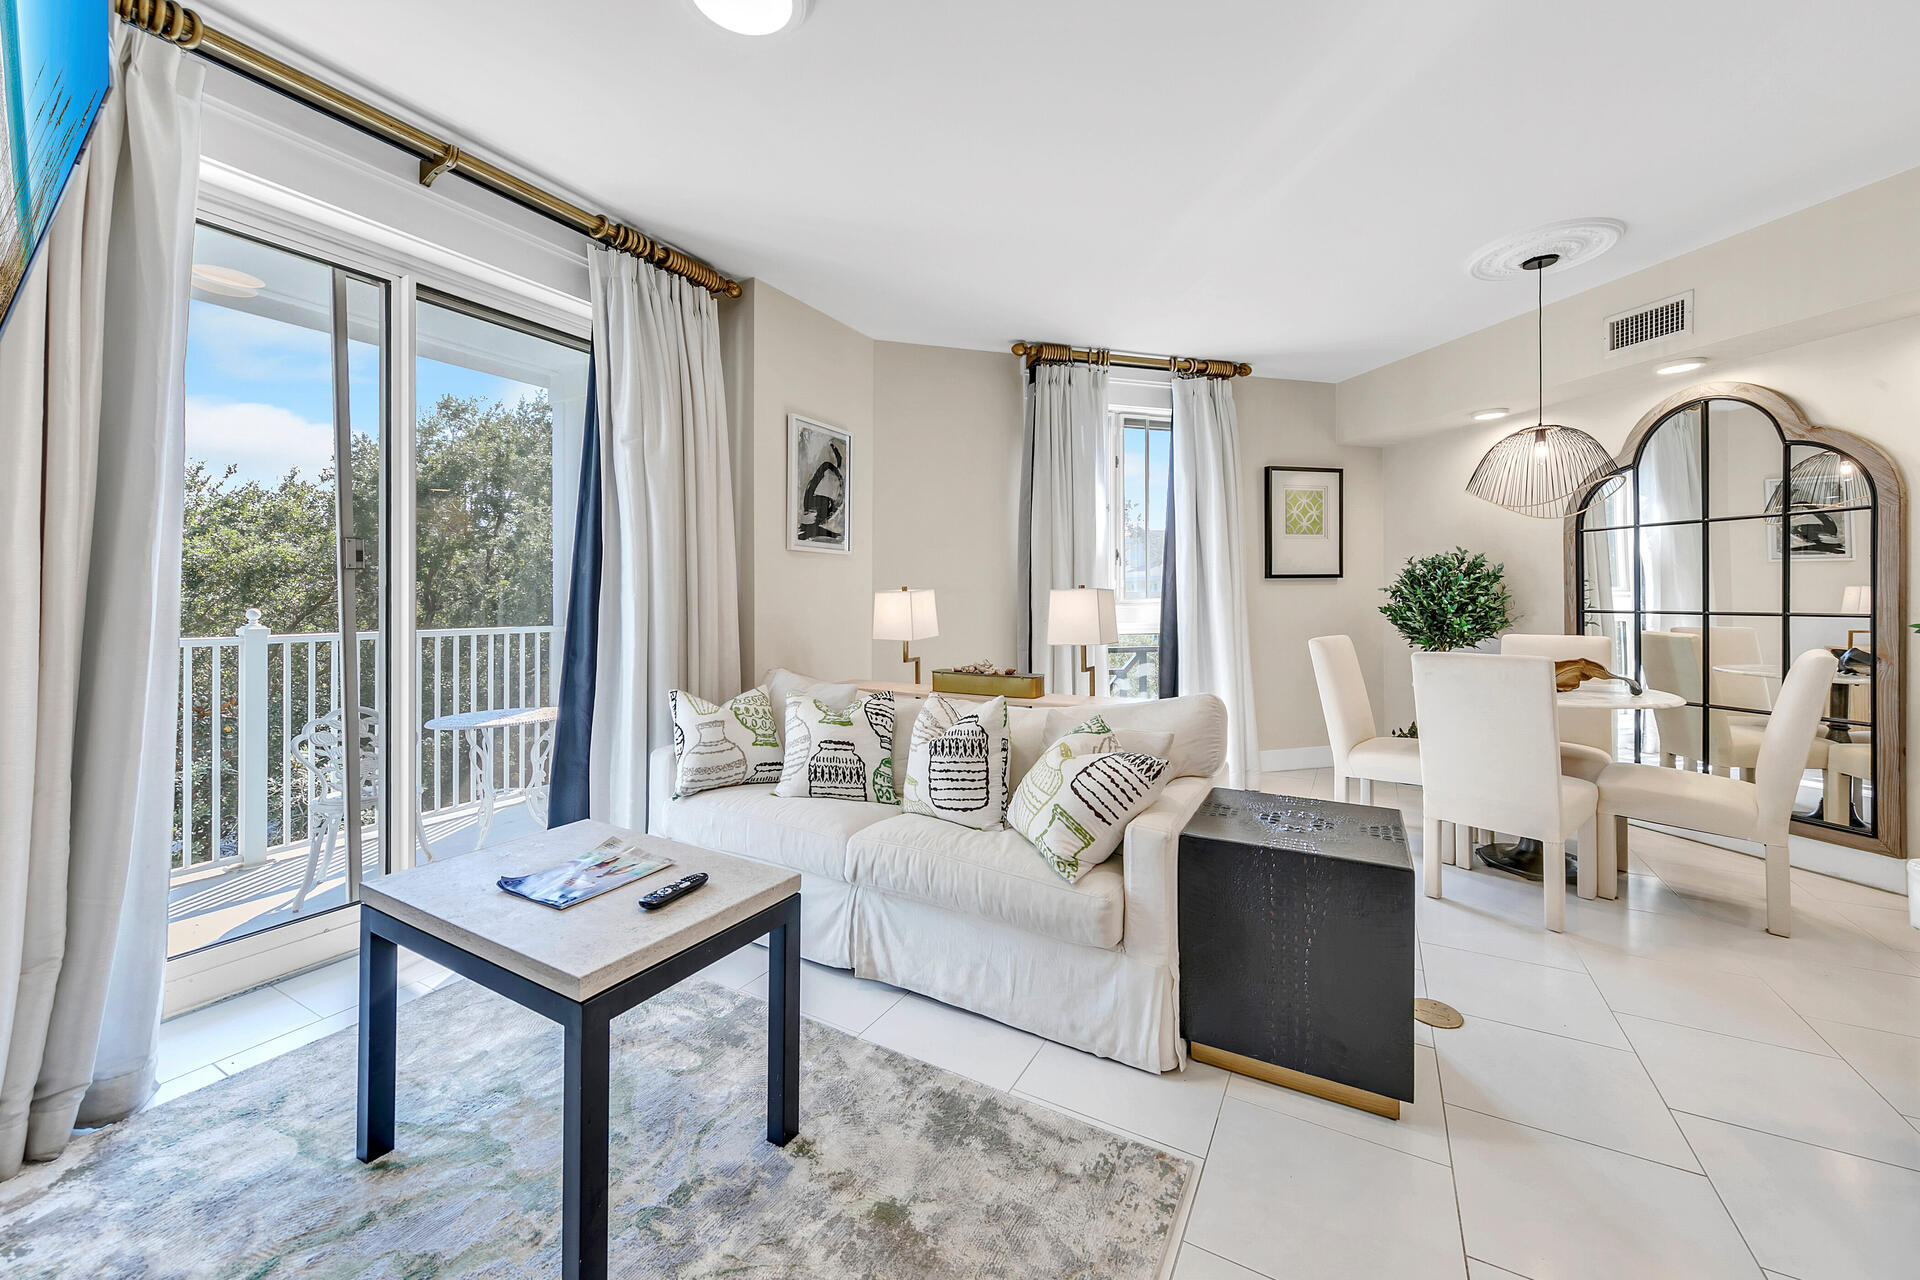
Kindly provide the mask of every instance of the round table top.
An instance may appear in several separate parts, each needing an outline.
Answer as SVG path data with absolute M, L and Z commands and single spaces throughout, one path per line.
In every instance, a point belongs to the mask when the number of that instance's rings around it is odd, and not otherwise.
M 1762 677 L 1778 682 L 1783 678 L 1778 668 L 1766 664 L 1714 664 L 1711 669 L 1716 672 L 1737 675 Z M 1863 673 L 1837 672 L 1831 682 L 1838 685 L 1863 685 L 1869 682 L 1870 677 Z
M 1557 693 L 1557 703 L 1561 708 L 1572 709 L 1646 710 L 1675 708 L 1685 705 L 1685 699 L 1674 693 L 1653 689 L 1645 689 L 1639 694 L 1632 693 L 1627 686 L 1616 681 L 1590 681 L 1572 690 Z
M 551 722 L 557 719 L 557 708 L 549 706 L 533 708 L 503 708 L 485 709 L 436 717 L 424 722 L 425 729 L 451 731 L 517 727 Z

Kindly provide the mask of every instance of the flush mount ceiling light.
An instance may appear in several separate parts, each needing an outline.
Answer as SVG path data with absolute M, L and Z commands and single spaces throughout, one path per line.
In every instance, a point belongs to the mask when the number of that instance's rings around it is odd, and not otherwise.
M 1540 275 L 1560 260 L 1559 254 L 1533 253 L 1518 265 L 1536 277 L 1536 360 L 1538 407 L 1536 425 L 1513 433 L 1498 441 L 1480 461 L 1467 485 L 1468 493 L 1522 515 L 1551 519 L 1564 518 L 1618 489 L 1623 477 L 1608 451 L 1593 437 L 1579 429 L 1544 423 L 1543 287 Z
M 770 35 L 793 29 L 803 22 L 808 12 L 810 0 L 694 0 L 695 5 L 704 16 L 724 29 L 737 34 L 752 36 Z
M 1708 361 L 1703 358 L 1686 358 L 1658 366 L 1654 372 L 1660 376 L 1671 376 L 1694 371 L 1704 366 Z
M 1509 416 L 1510 410 L 1504 407 L 1493 407 L 1474 412 L 1471 416 L 1473 421 L 1480 422 L 1495 421 Z
M 205 293 L 228 297 L 249 298 L 257 296 L 265 287 L 265 282 L 259 278 L 236 269 L 209 264 L 196 264 L 192 267 L 191 278 L 193 287 Z

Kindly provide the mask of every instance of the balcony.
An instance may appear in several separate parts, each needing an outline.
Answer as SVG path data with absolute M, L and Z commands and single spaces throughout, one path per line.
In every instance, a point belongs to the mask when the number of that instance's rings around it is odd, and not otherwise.
M 325 911 L 346 901 L 346 832 L 339 830 L 329 853 L 325 849 L 323 772 L 301 762 L 308 728 L 339 709 L 341 647 L 337 633 L 271 634 L 252 611 L 233 636 L 182 638 L 168 947 L 170 957 Z M 551 707 L 558 698 L 557 628 L 548 625 L 420 631 L 413 669 L 423 726 L 411 736 L 418 745 L 420 833 L 434 858 L 471 852 L 482 839 L 489 846 L 544 828 L 548 725 L 462 731 L 423 727 L 441 717 L 486 710 Z M 392 739 L 385 716 L 384 646 L 376 633 L 362 632 L 357 644 L 362 696 L 378 735 L 362 753 L 363 777 L 384 776 L 381 754 Z M 386 850 L 372 809 L 361 826 L 365 878 L 377 876 Z M 321 852 L 312 889 L 294 906 L 317 844 Z M 386 797 L 397 819 L 408 820 L 396 797 Z

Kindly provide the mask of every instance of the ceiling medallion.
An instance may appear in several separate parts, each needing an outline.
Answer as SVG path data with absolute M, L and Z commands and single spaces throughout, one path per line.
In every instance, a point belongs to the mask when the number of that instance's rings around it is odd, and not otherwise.
M 1626 232 L 1626 223 L 1611 218 L 1582 218 L 1549 223 L 1511 234 L 1486 244 L 1469 257 L 1465 267 L 1477 280 L 1500 281 L 1523 275 L 1525 261 L 1541 256 L 1557 256 L 1556 270 L 1587 262 L 1611 249 Z

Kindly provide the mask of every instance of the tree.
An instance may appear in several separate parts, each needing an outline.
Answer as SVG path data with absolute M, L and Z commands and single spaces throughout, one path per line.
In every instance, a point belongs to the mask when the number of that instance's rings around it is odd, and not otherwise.
M 419 417 L 416 431 L 418 595 L 412 603 L 420 629 L 551 625 L 554 621 L 552 594 L 553 423 L 550 401 L 542 394 L 511 403 L 447 395 Z M 273 483 L 237 479 L 237 468 L 192 459 L 184 478 L 181 624 L 183 637 L 231 637 L 253 607 L 273 633 L 337 634 L 335 470 L 326 467 L 311 477 L 294 468 Z M 176 833 L 191 824 L 197 848 L 205 848 L 212 832 L 211 758 L 221 752 L 221 846 L 231 848 L 237 811 L 237 674 L 227 662 L 216 687 L 210 653 L 188 655 L 189 721 L 194 737 L 194 814 L 176 814 Z M 304 782 L 281 775 L 272 762 L 284 761 L 283 698 L 292 734 L 305 727 L 307 706 L 332 706 L 331 672 L 323 651 L 310 672 L 302 655 L 286 649 L 269 667 L 268 735 L 270 839 L 278 841 L 282 791 L 288 786 L 292 830 L 304 830 Z M 378 441 L 356 434 L 351 453 L 356 531 L 378 555 L 385 494 Z M 381 574 L 361 574 L 356 585 L 356 623 L 363 634 L 379 629 Z M 221 713 L 219 742 L 208 743 L 216 702 Z M 375 676 L 363 661 L 363 682 Z

